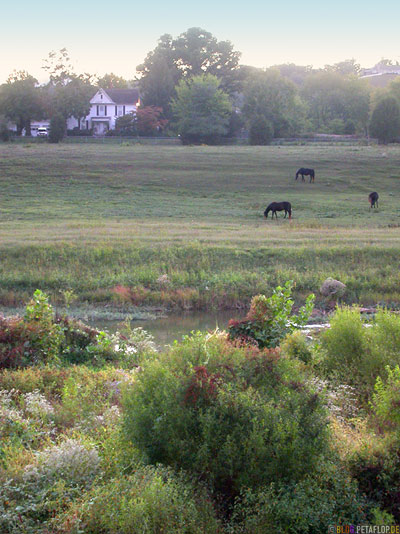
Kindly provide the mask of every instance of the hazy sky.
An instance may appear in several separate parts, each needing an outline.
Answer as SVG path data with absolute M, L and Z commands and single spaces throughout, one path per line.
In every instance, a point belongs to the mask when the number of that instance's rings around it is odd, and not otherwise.
M 235 49 L 242 52 L 241 63 L 261 67 L 284 63 L 319 66 L 353 58 L 366 67 L 371 66 L 384 57 L 400 61 L 400 34 L 399 30 L 400 4 L 399 0 L 383 0 L 379 2 L 368 0 L 337 0 L 331 3 L 324 0 L 290 0 L 274 2 L 251 0 L 243 1 L 205 0 L 192 3 L 180 0 L 159 0 L 134 2 L 126 0 L 71 0 L 65 3 L 51 0 L 8 0 L 2 8 L 2 27 L 0 33 L 0 84 L 13 69 L 26 69 L 41 81 L 45 81 L 47 75 L 41 68 L 43 59 L 50 51 L 67 47 L 76 71 L 103 74 L 110 71 L 130 79 L 134 77 L 136 67 L 155 46 L 160 35 L 168 33 L 175 37 L 191 27 L 198 26 L 212 33 L 220 40 L 231 40 Z

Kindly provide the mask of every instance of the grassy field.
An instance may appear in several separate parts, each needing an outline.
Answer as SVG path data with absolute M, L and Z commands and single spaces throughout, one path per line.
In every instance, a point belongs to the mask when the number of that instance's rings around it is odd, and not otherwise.
M 271 287 L 288 279 L 295 280 L 298 298 L 317 289 L 327 276 L 337 277 L 348 285 L 347 301 L 368 304 L 383 303 L 393 306 L 400 305 L 400 147 L 316 146 L 286 147 L 182 147 L 93 145 L 3 144 L 0 148 L 0 304 L 15 305 L 24 300 L 38 287 L 47 290 L 55 300 L 60 299 L 60 290 L 73 289 L 80 301 L 125 303 L 183 308 L 232 307 L 245 305 L 254 293 L 270 291 Z M 293 221 L 263 219 L 263 211 L 270 201 L 290 200 L 293 208 Z M 315 184 L 294 182 L 294 174 L 301 165 L 316 169 Z M 380 193 L 379 210 L 369 210 L 368 193 L 375 190 Z

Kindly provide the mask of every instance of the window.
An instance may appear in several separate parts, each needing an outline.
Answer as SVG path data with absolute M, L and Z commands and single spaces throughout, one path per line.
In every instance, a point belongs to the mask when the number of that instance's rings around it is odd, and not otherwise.
M 99 107 L 98 105 L 99 109 L 100 115 L 104 115 L 105 113 L 105 107 L 104 105 L 100 105 Z
M 107 105 L 104 106 L 105 110 L 104 114 L 106 117 L 107 113 Z
M 116 107 L 117 111 L 117 115 L 118 117 L 123 115 L 125 114 L 124 110 L 124 106 L 119 106 L 121 105 L 117 106 Z

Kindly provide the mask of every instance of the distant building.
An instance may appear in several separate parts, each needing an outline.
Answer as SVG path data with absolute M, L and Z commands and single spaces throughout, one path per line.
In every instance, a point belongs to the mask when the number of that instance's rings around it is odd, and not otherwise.
M 368 69 L 363 69 L 360 74 L 361 79 L 367 80 L 372 86 L 377 87 L 383 88 L 387 86 L 390 82 L 397 78 L 397 76 L 400 76 L 400 65 L 387 65 L 380 62 L 373 67 Z
M 130 113 L 135 113 L 140 104 L 139 89 L 104 89 L 100 88 L 90 100 L 90 112 L 86 117 L 79 119 L 73 117 L 67 118 L 67 129 L 72 131 L 75 127 L 81 130 L 92 130 L 94 135 L 103 136 L 110 130 L 115 129 L 115 123 L 117 118 Z M 39 128 L 50 128 L 50 119 L 44 119 L 39 121 L 31 121 L 31 134 L 34 138 L 37 136 Z M 17 128 L 15 124 L 9 122 L 9 129 L 16 132 Z M 22 134 L 25 135 L 25 128 Z
M 68 129 L 78 128 L 82 130 L 93 130 L 93 135 L 105 135 L 107 131 L 115 129 L 115 123 L 117 118 L 130 113 L 135 113 L 140 103 L 139 93 L 138 89 L 104 89 L 100 88 L 90 101 L 90 112 L 85 118 L 77 119 L 73 117 L 67 120 L 67 125 Z

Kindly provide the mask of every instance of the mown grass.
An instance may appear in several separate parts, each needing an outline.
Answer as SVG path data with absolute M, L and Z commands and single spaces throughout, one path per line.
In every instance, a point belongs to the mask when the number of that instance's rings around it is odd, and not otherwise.
M 288 279 L 294 279 L 298 298 L 310 291 L 315 291 L 327 276 L 337 277 L 349 286 L 346 299 L 367 304 L 381 302 L 392 305 L 400 304 L 399 265 L 400 237 L 400 147 L 306 147 L 170 147 L 91 145 L 0 145 L 0 183 L 2 190 L 0 205 L 0 303 L 14 305 L 24 300 L 39 286 L 56 297 L 61 289 L 72 288 L 81 302 L 128 302 L 183 308 L 231 307 L 245 305 L 253 294 L 267 291 Z M 293 208 L 293 220 L 265 220 L 262 213 L 269 201 L 290 200 Z M 316 184 L 294 182 L 294 174 L 301 165 L 316 168 Z M 375 190 L 380 194 L 380 208 L 374 211 L 369 209 L 368 193 Z M 167 274 L 167 283 L 157 282 L 160 276 Z M 116 290 L 117 285 L 130 290 Z

